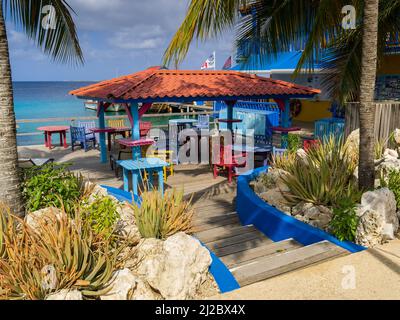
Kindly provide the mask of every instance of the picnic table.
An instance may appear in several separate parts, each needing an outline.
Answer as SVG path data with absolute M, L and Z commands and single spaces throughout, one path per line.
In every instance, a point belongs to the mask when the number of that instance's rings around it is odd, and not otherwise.
M 55 134 L 59 134 L 60 136 L 60 146 L 62 146 L 65 148 L 67 148 L 66 136 L 66 132 L 69 130 L 69 126 L 45 126 L 37 128 L 38 131 L 42 131 L 44 132 L 45 140 L 45 146 L 51 150 L 52 148 L 52 135 Z
M 132 189 L 134 196 L 138 196 L 138 185 L 141 178 L 142 171 L 147 171 L 148 181 L 149 187 L 153 188 L 153 172 L 158 172 L 158 190 L 164 195 L 164 178 L 163 174 L 164 168 L 170 166 L 167 162 L 158 158 L 141 158 L 143 159 L 131 160 L 126 160 L 118 161 L 117 164 L 123 168 L 124 191 L 129 192 L 129 174 L 132 174 Z

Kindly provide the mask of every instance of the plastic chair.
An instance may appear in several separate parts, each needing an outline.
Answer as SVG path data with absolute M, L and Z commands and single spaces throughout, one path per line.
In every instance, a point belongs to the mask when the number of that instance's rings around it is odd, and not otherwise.
M 196 127 L 198 129 L 209 129 L 210 125 L 210 119 L 209 115 L 199 115 L 198 117 L 198 121 Z
M 318 146 L 320 142 L 320 140 L 313 139 L 311 140 L 304 140 L 303 143 L 303 148 L 306 152 L 312 148 Z
M 76 127 L 70 126 L 71 141 L 72 151 L 74 151 L 75 145 L 77 143 L 79 143 L 82 148 L 84 148 L 85 152 L 87 152 L 89 148 L 89 144 L 92 143 L 94 148 L 96 145 L 96 139 L 94 135 L 90 137 L 91 136 L 86 135 L 86 131 L 84 127 Z

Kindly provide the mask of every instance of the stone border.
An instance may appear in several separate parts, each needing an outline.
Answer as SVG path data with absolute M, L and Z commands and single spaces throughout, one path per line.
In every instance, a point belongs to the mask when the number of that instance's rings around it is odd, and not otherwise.
M 219 288 L 221 293 L 225 293 L 241 288 L 229 270 L 219 258 L 208 248 L 204 244 L 200 242 L 210 253 L 212 260 L 209 270 L 216 282 Z M 107 186 L 101 184 L 101 187 L 106 189 L 108 193 L 116 198 L 120 201 L 124 202 L 124 201 L 132 203 L 132 194 L 128 192 L 122 190 Z M 135 196 L 135 201 L 140 202 L 140 198 Z
M 276 242 L 292 238 L 305 246 L 326 240 L 331 242 L 353 253 L 359 252 L 367 249 L 350 241 L 341 241 L 328 233 L 287 215 L 274 207 L 268 204 L 263 200 L 257 196 L 255 192 L 250 188 L 249 183 L 263 173 L 268 171 L 268 167 L 265 167 L 256 169 L 238 177 L 237 189 L 236 210 L 243 225 L 253 225 L 271 239 Z

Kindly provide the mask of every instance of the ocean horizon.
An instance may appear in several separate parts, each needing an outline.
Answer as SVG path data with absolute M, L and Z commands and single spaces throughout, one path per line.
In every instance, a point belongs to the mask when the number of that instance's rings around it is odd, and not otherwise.
M 15 111 L 17 120 L 61 118 L 96 117 L 96 111 L 86 109 L 84 106 L 84 101 L 68 94 L 69 91 L 97 82 L 95 81 L 13 81 Z M 17 142 L 19 146 L 34 145 L 39 145 L 44 144 L 44 138 L 42 134 L 36 135 L 30 135 L 34 133 L 39 133 L 37 127 L 48 125 L 70 125 L 72 121 L 63 121 L 60 122 L 22 123 L 18 123 L 17 134 Z M 167 121 L 173 117 L 156 117 L 146 118 L 146 121 L 151 121 L 154 125 L 167 124 Z M 112 113 L 109 115 L 116 115 L 119 113 Z M 69 134 L 66 134 L 69 142 Z M 55 137 L 55 143 L 57 143 L 57 137 Z

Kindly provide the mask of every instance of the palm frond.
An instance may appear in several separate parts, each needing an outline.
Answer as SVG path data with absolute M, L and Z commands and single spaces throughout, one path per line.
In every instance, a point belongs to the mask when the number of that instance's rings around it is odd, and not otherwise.
M 186 55 L 192 42 L 194 37 L 200 40 L 204 40 L 210 37 L 220 34 L 225 28 L 234 26 L 239 13 L 240 6 L 250 2 L 249 0 L 192 0 L 188 8 L 186 16 L 183 22 L 171 41 L 171 42 L 164 54 L 164 64 L 167 65 L 173 61 L 176 66 L 181 62 L 182 62 Z
M 50 56 L 56 61 L 66 63 L 75 63 L 79 64 L 84 62 L 83 54 L 80 46 L 76 29 L 72 16 L 75 12 L 73 10 L 65 0 L 3 0 L 6 15 L 6 19 L 10 19 L 15 24 L 18 29 L 22 29 L 26 35 L 36 43 L 36 45 L 42 49 L 44 53 Z M 43 28 L 42 22 L 46 15 L 46 12 L 42 12 L 43 7 L 49 5 L 53 7 L 56 21 L 54 29 L 50 28 Z

